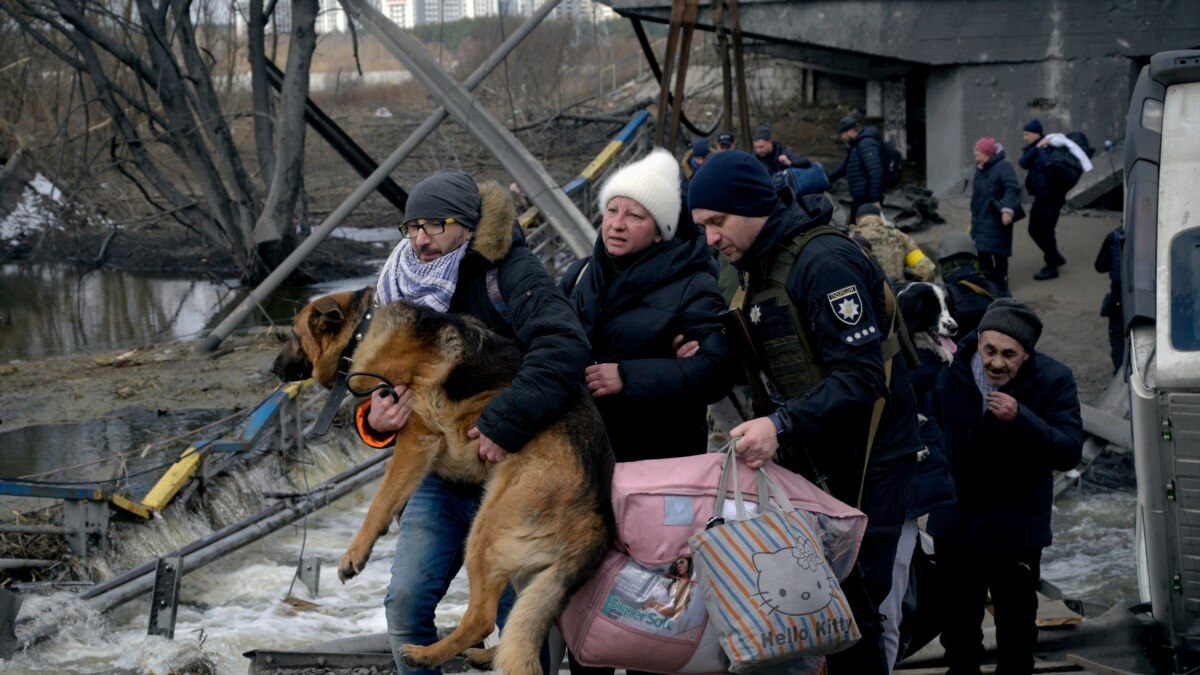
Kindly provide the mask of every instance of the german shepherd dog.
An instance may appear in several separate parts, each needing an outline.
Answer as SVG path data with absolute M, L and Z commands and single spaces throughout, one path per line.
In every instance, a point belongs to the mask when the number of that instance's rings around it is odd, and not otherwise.
M 361 527 L 338 566 L 342 582 L 362 571 L 374 545 L 429 471 L 449 481 L 485 486 L 483 500 L 469 532 L 465 554 L 470 596 L 463 622 L 449 635 L 431 646 L 404 645 L 400 656 L 412 667 L 434 668 L 465 651 L 471 665 L 516 674 L 540 674 L 539 649 L 572 592 L 595 572 L 612 540 L 614 528 L 610 500 L 613 458 L 599 414 L 583 389 L 566 414 L 501 463 L 486 462 L 478 456 L 479 441 L 466 437 L 490 399 L 514 379 L 523 356 L 515 343 L 492 332 L 474 318 L 444 314 L 401 302 L 374 309 L 374 319 L 354 354 L 348 388 L 359 395 L 381 385 L 407 385 L 413 392 L 413 414 L 396 437 L 394 453 Z M 373 288 L 321 297 L 303 308 L 294 319 L 294 334 L 276 359 L 273 371 L 287 381 L 312 376 L 328 388 L 334 384 L 341 355 L 364 312 L 371 311 Z M 498 601 L 510 581 L 519 591 L 498 648 L 467 650 L 490 634 L 495 624 Z

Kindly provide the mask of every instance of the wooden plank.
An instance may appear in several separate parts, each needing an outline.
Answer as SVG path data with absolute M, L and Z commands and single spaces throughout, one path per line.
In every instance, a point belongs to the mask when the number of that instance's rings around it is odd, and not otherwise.
M 1032 673 L 1082 673 L 1086 672 L 1078 665 L 1064 661 L 1035 661 Z M 905 675 L 945 675 L 946 667 L 907 669 L 901 664 L 893 671 Z M 996 670 L 996 665 L 986 664 L 980 667 L 983 674 L 994 674 Z
M 142 500 L 142 504 L 157 511 L 162 511 L 174 496 L 187 484 L 199 467 L 203 455 L 195 445 L 187 449 L 176 463 L 165 472 L 163 476 Z
M 113 506 L 129 514 L 148 520 L 152 517 L 152 511 L 148 506 L 132 500 L 122 495 L 115 494 L 110 497 L 110 501 Z
M 1104 665 L 1083 657 L 1076 654 L 1066 654 L 1065 661 L 1072 664 L 1077 665 L 1096 675 L 1136 675 L 1136 673 L 1119 669 Z

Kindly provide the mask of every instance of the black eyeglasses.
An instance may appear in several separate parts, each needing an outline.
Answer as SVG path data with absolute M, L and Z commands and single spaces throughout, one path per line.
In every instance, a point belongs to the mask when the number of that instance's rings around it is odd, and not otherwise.
M 448 218 L 438 221 L 428 221 L 424 224 L 414 221 L 404 223 L 397 226 L 399 231 L 404 238 L 415 239 L 419 230 L 423 230 L 429 236 L 441 234 L 445 231 L 446 225 L 458 222 L 452 218 Z

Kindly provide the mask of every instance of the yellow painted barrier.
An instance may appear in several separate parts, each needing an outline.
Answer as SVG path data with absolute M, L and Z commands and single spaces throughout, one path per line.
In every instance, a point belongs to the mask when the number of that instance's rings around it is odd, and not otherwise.
M 157 511 L 161 511 L 192 477 L 198 469 L 203 456 L 194 446 L 188 448 L 174 465 L 168 469 L 164 475 L 142 500 L 143 505 Z

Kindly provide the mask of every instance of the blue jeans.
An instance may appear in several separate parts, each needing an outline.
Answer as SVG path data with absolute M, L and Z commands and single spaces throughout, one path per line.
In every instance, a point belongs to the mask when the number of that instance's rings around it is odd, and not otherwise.
M 405 644 L 430 645 L 438 640 L 434 619 L 436 608 L 463 563 L 466 539 L 482 498 L 480 487 L 449 483 L 430 473 L 416 489 L 402 512 L 391 578 L 384 603 L 390 643 L 398 672 L 407 675 L 435 675 L 441 671 L 408 668 L 398 657 L 398 648 Z M 515 593 L 510 585 L 499 603 L 497 621 L 502 628 L 515 599 Z

